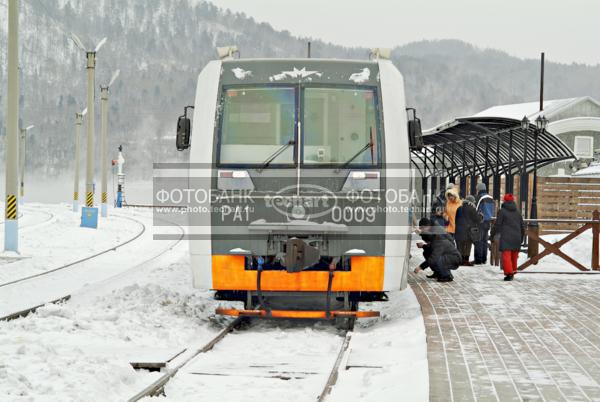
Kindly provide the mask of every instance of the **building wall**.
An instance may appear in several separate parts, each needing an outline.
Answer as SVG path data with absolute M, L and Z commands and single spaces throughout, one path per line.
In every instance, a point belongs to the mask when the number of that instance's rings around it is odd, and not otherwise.
M 577 167 L 578 165 L 584 167 L 580 165 L 585 162 L 586 166 L 591 160 L 584 160 L 577 161 L 571 160 L 569 161 L 559 162 L 545 167 L 538 170 L 538 176 L 550 176 L 558 174 L 559 169 L 564 169 L 566 174 L 571 174 L 573 166 Z M 576 131 L 572 132 L 564 133 L 557 135 L 572 151 L 574 147 L 574 141 L 576 136 L 590 136 L 594 138 L 594 148 L 595 152 L 600 152 L 600 131 Z
M 555 121 L 578 117 L 600 117 L 600 107 L 594 102 L 589 100 L 580 102 L 557 114 L 552 116 L 549 121 Z

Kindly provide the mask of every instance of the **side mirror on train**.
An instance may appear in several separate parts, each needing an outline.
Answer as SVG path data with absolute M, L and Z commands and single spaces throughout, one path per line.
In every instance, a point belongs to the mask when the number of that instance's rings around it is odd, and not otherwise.
M 178 151 L 182 151 L 188 149 L 190 146 L 190 138 L 191 124 L 190 119 L 184 116 L 180 116 L 178 119 L 177 125 L 176 146 Z
M 412 108 L 407 108 L 406 110 L 408 113 L 408 130 L 410 146 L 411 149 L 420 150 L 422 149 L 424 145 L 422 135 L 422 131 L 420 119 L 416 115 L 416 109 Z M 411 115 L 411 111 L 412 113 L 412 118 Z
M 185 106 L 184 109 L 184 114 L 178 118 L 177 126 L 176 143 L 176 147 L 178 151 L 182 151 L 188 149 L 190 146 L 191 124 L 190 120 L 187 116 L 187 112 L 189 108 L 194 108 L 194 106 Z

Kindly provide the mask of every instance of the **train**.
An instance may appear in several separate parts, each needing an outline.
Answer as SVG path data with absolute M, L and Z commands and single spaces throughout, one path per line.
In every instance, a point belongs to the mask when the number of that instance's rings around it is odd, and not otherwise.
M 315 59 L 236 59 L 230 51 L 222 58 L 208 62 L 199 74 L 194 105 L 186 106 L 177 123 L 177 150 L 189 150 L 188 187 L 205 196 L 192 199 L 188 218 L 191 265 L 194 288 L 214 291 L 216 299 L 243 303 L 217 309 L 218 315 L 321 319 L 376 317 L 379 311 L 359 309 L 359 302 L 387 301 L 387 292 L 406 288 L 415 195 L 415 179 L 411 161 L 411 150 L 421 137 L 420 121 L 406 106 L 403 77 L 390 60 L 379 53 L 363 60 Z

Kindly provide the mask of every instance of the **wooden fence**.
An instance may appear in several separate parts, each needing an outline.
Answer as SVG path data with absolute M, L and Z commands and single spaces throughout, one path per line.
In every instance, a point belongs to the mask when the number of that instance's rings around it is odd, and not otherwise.
M 539 219 L 544 220 L 540 228 L 542 234 L 569 232 L 575 230 L 579 225 L 575 223 L 564 222 L 564 220 L 574 219 L 589 219 L 593 211 L 600 210 L 600 178 L 550 177 L 538 177 L 538 215 Z M 548 222 L 548 220 L 555 220 L 558 222 Z
M 528 255 L 529 259 L 519 266 L 518 270 L 522 271 L 532 265 L 536 265 L 543 258 L 549 255 L 553 254 L 558 256 L 576 268 L 583 272 L 596 271 L 600 271 L 600 212 L 596 210 L 592 212 L 591 219 L 553 219 L 559 223 L 567 223 L 577 227 L 561 239 L 554 242 L 548 241 L 540 237 L 539 228 L 549 222 L 545 219 L 526 219 L 527 228 L 528 244 Z M 587 230 L 592 230 L 592 241 L 590 245 L 592 254 L 591 265 L 589 268 L 580 263 L 571 256 L 564 253 L 560 248 L 565 244 L 576 238 Z M 492 240 L 491 245 L 491 263 L 496 266 L 500 265 L 501 254 L 498 249 L 498 243 Z M 543 245 L 544 249 L 540 254 L 538 244 Z

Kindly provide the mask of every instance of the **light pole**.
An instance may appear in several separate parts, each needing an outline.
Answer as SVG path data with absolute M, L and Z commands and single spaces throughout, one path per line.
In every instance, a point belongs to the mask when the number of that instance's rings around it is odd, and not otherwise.
M 534 166 L 533 189 L 532 200 L 531 215 L 531 219 L 537 219 L 537 172 L 538 150 L 538 138 L 540 133 L 544 133 L 547 126 L 548 120 L 543 116 L 538 116 L 535 121 L 536 125 L 536 131 L 534 141 Z
M 80 161 L 80 147 L 81 127 L 83 123 L 83 118 L 87 112 L 87 108 L 80 113 L 76 113 L 75 132 L 75 157 L 74 164 L 75 168 L 74 179 L 73 204 L 73 212 L 78 212 L 79 206 L 79 183 Z
M 26 161 L 26 136 L 27 132 L 35 127 L 33 124 L 27 127 L 20 129 L 19 154 L 19 162 L 20 184 L 20 199 L 19 199 L 21 206 L 24 201 L 24 176 Z
M 531 221 L 529 225 L 530 229 L 539 235 L 539 225 L 537 221 L 534 221 L 538 218 L 537 213 L 537 172 L 538 150 L 538 140 L 539 134 L 544 132 L 548 122 L 546 118 L 540 115 L 536 118 L 535 123 L 536 127 L 534 141 L 534 174 L 533 178 L 532 201 L 530 216 Z M 537 241 L 529 241 L 528 256 L 531 257 L 538 255 L 539 251 L 539 245 Z
M 102 190 L 101 199 L 101 217 L 107 217 L 107 172 L 108 168 L 107 159 L 107 145 L 108 123 L 108 106 L 109 88 L 117 78 L 121 70 L 116 70 L 107 86 L 100 86 L 101 92 L 101 192 Z
M 19 83 L 18 60 L 18 12 L 19 4 L 18 0 L 8 0 L 8 56 L 7 61 L 8 83 L 7 112 L 6 116 L 7 122 L 6 149 L 6 160 L 5 193 L 6 197 L 5 212 L 5 230 L 4 247 L 5 251 L 18 252 L 18 223 L 17 216 L 18 208 L 17 204 L 18 186 L 18 153 L 19 129 L 18 125 L 19 117 Z
M 94 83 L 95 79 L 96 54 L 106 41 L 106 37 L 101 40 L 93 51 L 87 50 L 80 39 L 73 33 L 71 35 L 72 39 L 78 48 L 86 53 L 88 86 L 87 91 L 87 108 L 89 113 L 87 129 L 87 153 L 86 176 L 86 207 L 93 208 L 94 202 L 94 139 L 95 117 L 94 101 L 95 95 L 95 87 Z
M 528 195 L 529 185 L 529 175 L 527 171 L 527 160 L 529 133 L 529 126 L 530 122 L 526 115 L 521 121 L 521 128 L 524 134 L 524 142 L 523 161 L 521 173 L 520 178 L 520 202 L 523 216 L 526 217 L 528 216 L 529 199 Z

